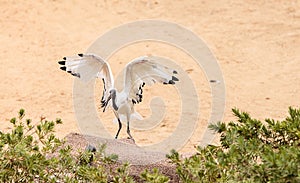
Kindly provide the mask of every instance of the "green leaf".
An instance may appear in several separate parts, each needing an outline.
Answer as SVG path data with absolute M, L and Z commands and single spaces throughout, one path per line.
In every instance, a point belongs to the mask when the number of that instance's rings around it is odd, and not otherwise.
M 12 118 L 10 121 L 10 123 L 14 124 L 15 126 L 16 124 L 16 118 Z
M 21 120 L 25 115 L 25 110 L 24 109 L 20 109 L 19 112 L 19 119 Z

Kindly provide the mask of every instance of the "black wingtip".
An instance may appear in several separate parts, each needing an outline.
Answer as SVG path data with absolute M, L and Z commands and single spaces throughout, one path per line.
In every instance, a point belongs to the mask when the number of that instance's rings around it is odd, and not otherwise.
M 179 73 L 175 70 L 174 69 L 173 74 L 177 74 Z
M 61 70 L 66 71 L 66 67 L 64 66 L 65 67 L 60 67 Z
M 80 78 L 80 74 L 78 73 L 72 73 L 70 74 L 76 77 Z
M 83 57 L 83 53 L 79 53 L 81 54 L 78 54 L 78 56 Z
M 59 61 L 58 63 L 61 65 L 65 65 L 65 62 L 67 61 Z
M 175 84 L 175 81 L 171 80 L 169 80 L 168 84 L 173 84 L 171 85 Z
M 175 81 L 179 81 L 179 79 L 177 77 L 173 76 L 172 75 L 172 80 Z

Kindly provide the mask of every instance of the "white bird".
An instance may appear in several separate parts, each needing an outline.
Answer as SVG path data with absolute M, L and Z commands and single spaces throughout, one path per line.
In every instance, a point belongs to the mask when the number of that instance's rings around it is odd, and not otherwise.
M 129 124 L 132 117 L 137 114 L 134 110 L 133 106 L 142 101 L 143 87 L 146 85 L 151 85 L 155 83 L 172 84 L 179 80 L 174 75 L 178 73 L 175 70 L 154 62 L 151 57 L 143 56 L 133 60 L 126 65 L 124 85 L 122 91 L 118 92 L 114 87 L 114 81 L 109 63 L 108 63 L 100 57 L 94 54 L 78 54 L 78 56 L 68 57 L 64 57 L 63 60 L 58 62 L 62 66 L 59 68 L 86 82 L 87 82 L 94 78 L 102 78 L 104 84 L 103 95 L 101 101 L 103 112 L 105 112 L 106 107 L 111 106 L 119 124 L 119 128 L 115 137 L 117 139 L 122 126 L 121 119 L 126 119 L 127 125 L 127 133 L 134 142 L 134 140 L 130 132 Z

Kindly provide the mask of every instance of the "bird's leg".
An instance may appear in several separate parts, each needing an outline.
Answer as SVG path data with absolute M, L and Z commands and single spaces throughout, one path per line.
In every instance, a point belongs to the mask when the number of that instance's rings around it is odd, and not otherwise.
M 133 140 L 134 143 L 135 141 L 131 134 L 130 133 L 129 120 L 127 123 L 127 132 L 129 136 L 129 138 Z
M 118 117 L 119 128 L 115 137 L 115 139 L 117 139 L 120 131 L 122 127 L 122 124 L 119 118 Z

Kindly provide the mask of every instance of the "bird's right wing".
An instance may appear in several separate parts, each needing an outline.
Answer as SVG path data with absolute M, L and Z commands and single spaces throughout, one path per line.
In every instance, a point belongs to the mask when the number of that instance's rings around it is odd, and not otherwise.
M 94 78 L 102 78 L 102 80 L 104 84 L 103 95 L 101 101 L 102 104 L 101 107 L 104 107 L 104 111 L 108 103 L 109 91 L 109 89 L 113 88 L 114 83 L 112 73 L 109 64 L 100 57 L 94 54 L 78 54 L 78 56 L 66 57 L 63 58 L 63 60 L 58 62 L 61 66 L 60 69 L 65 71 L 85 82 L 87 82 L 93 79 Z
M 175 70 L 165 66 L 156 62 L 150 57 L 144 56 L 136 59 L 127 64 L 125 73 L 124 92 L 133 103 L 133 104 L 138 103 L 142 101 L 143 88 L 145 84 L 147 85 L 151 85 L 155 83 L 170 84 L 176 84 L 174 83 L 180 80 L 174 76 L 178 73 Z

